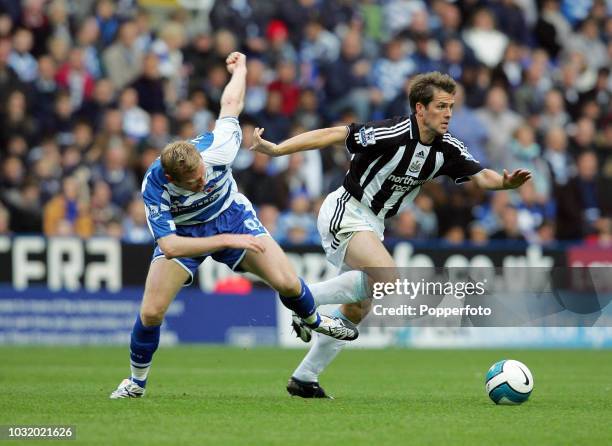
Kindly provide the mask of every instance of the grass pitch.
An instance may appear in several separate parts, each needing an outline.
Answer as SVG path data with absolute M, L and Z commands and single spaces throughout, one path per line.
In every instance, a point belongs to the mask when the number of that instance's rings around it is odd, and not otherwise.
M 336 400 L 305 400 L 289 397 L 284 389 L 288 377 L 305 352 L 301 350 L 255 349 L 192 346 L 160 349 L 156 355 L 145 399 L 110 401 L 109 394 L 128 373 L 127 348 L 76 347 L 72 348 L 0 347 L 0 425 L 29 424 L 70 424 L 76 426 L 77 440 L 64 443 L 90 445 L 190 445 L 339 444 L 348 446 L 389 444 L 444 445 L 561 444 L 612 445 L 612 351 L 500 351 L 494 350 L 432 351 L 410 350 L 346 350 L 322 377 L 321 384 Z M 525 362 L 534 374 L 535 388 L 529 401 L 521 406 L 495 406 L 484 393 L 484 375 L 491 364 L 506 357 Z

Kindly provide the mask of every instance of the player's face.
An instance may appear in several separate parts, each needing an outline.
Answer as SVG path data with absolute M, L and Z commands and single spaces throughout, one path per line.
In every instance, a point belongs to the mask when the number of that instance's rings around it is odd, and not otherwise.
M 193 172 L 185 175 L 179 180 L 173 180 L 174 184 L 186 190 L 194 192 L 199 192 L 203 190 L 205 183 L 205 177 L 204 179 L 205 172 L 204 163 L 202 162 L 198 168 Z
M 445 134 L 448 130 L 448 126 L 450 121 L 455 100 L 453 95 L 441 90 L 436 90 L 432 101 L 425 107 L 421 107 L 423 120 L 426 127 L 430 132 L 440 135 Z

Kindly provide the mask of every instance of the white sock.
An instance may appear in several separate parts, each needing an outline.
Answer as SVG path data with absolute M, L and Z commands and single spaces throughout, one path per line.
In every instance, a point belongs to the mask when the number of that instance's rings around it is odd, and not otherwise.
M 338 340 L 328 336 L 317 333 L 312 333 L 316 336 L 312 347 L 294 372 L 292 376 L 301 381 L 310 382 L 318 382 L 319 375 L 333 360 L 343 348 L 348 341 Z
M 316 306 L 331 304 L 356 303 L 366 299 L 369 297 L 366 274 L 357 270 L 347 272 L 326 281 L 308 285 L 313 296 Z
M 131 370 L 131 377 L 137 380 L 142 382 L 146 382 L 149 371 L 151 367 L 150 366 L 143 368 L 139 368 L 132 365 L 130 366 Z

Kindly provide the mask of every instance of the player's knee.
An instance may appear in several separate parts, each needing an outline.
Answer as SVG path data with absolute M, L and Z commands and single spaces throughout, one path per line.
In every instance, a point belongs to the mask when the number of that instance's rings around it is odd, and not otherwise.
M 297 276 L 292 273 L 278 272 L 272 280 L 271 284 L 276 291 L 282 296 L 298 296 L 301 292 L 301 284 Z
M 165 315 L 166 310 L 166 306 L 150 304 L 148 305 L 144 305 L 141 309 L 141 319 L 144 325 L 147 326 L 158 325 L 162 323 Z

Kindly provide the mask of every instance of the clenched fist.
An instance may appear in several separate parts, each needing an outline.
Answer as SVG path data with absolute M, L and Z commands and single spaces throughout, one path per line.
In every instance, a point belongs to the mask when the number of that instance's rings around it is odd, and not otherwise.
M 233 74 L 236 68 L 242 67 L 246 67 L 246 56 L 239 52 L 231 52 L 226 59 L 226 67 L 229 73 Z

